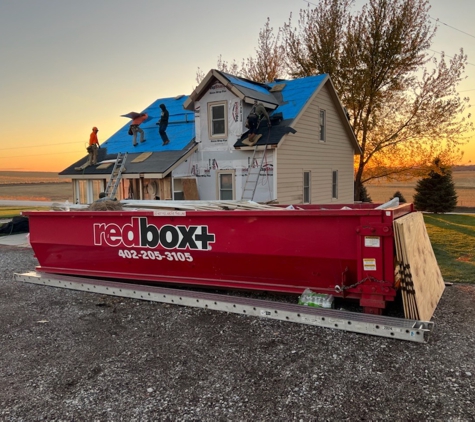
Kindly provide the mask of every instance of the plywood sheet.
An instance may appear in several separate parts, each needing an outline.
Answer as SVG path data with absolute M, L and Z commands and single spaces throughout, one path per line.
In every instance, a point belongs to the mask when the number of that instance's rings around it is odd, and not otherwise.
M 254 146 L 262 136 L 263 135 L 258 134 L 253 138 L 252 142 L 247 138 L 242 141 L 242 143 L 248 146 Z
M 182 179 L 183 192 L 185 201 L 186 200 L 199 200 L 199 195 L 197 187 L 196 179 L 192 178 L 188 178 L 190 179 Z
M 408 302 L 406 286 L 406 281 L 404 271 L 404 264 L 403 260 L 402 251 L 401 241 L 399 235 L 398 226 L 394 225 L 395 244 L 396 250 L 397 266 L 398 276 L 400 283 L 401 294 L 403 303 L 404 314 L 406 319 L 411 319 L 410 313 L 408 307 Z
M 411 288 L 410 292 L 414 297 L 416 319 L 428 321 L 430 320 L 443 292 L 445 288 L 444 282 L 431 245 L 423 219 L 422 213 L 417 212 L 401 217 L 394 222 L 399 234 L 400 244 L 403 256 L 403 261 L 406 266 L 406 275 L 405 279 L 406 287 Z
M 413 282 L 407 257 L 404 247 L 404 239 L 402 227 L 403 226 L 394 224 L 394 228 L 396 248 L 396 252 L 397 254 L 399 275 L 401 284 L 401 291 L 403 302 L 405 319 L 419 319 L 419 316 L 415 299 L 414 283 Z
M 153 153 L 154 152 L 144 152 L 135 158 L 130 162 L 135 163 L 137 163 L 142 162 L 149 158 Z
M 97 166 L 96 169 L 106 169 L 113 165 L 115 162 L 115 161 L 113 162 L 109 162 L 103 163 Z

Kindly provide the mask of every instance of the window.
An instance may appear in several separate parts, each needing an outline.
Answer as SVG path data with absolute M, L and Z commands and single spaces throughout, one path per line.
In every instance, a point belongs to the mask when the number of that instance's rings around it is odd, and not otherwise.
M 218 175 L 219 191 L 219 200 L 234 200 L 234 172 L 229 172 L 221 173 L 221 171 Z
M 326 114 L 325 110 L 320 110 L 320 141 L 325 141 L 326 139 Z
M 184 200 L 184 193 L 182 179 L 175 178 L 174 180 L 173 178 L 173 196 L 174 200 Z
M 310 172 L 308 171 L 304 171 L 303 176 L 303 203 L 305 204 L 309 204 L 310 202 Z
M 99 199 L 99 195 L 100 193 L 105 191 L 105 189 L 104 180 L 93 180 L 92 183 L 92 194 L 93 198 L 92 199 L 93 201 Z M 116 196 L 118 200 L 121 200 L 120 193 L 121 195 L 120 189 L 118 189 Z
M 88 204 L 87 197 L 87 181 L 85 180 L 78 180 L 76 181 L 77 185 L 76 194 L 77 192 L 76 199 L 76 203 L 84 204 Z
M 219 103 L 213 103 L 209 104 L 208 110 L 209 128 L 209 133 L 211 138 L 224 137 L 224 139 L 227 135 L 227 121 L 226 102 Z
M 333 199 L 337 199 L 338 197 L 338 171 L 336 170 L 332 172 L 332 197 Z
M 75 193 L 75 202 L 82 204 L 90 204 L 99 198 L 99 193 L 105 190 L 105 180 L 76 180 Z

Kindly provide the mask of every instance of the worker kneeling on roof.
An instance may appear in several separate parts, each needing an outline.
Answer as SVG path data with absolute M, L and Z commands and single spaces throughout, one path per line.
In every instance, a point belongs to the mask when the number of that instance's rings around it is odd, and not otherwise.
M 260 121 L 265 117 L 266 117 L 268 124 L 269 129 L 271 126 L 271 124 L 269 116 L 263 104 L 255 100 L 254 105 L 247 119 L 246 125 L 249 129 L 249 134 L 248 138 L 251 143 L 255 135 L 259 126 Z

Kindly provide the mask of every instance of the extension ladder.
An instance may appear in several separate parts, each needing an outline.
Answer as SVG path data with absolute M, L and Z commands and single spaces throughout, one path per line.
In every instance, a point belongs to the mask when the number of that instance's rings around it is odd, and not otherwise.
M 114 166 L 112 170 L 111 175 L 105 190 L 105 197 L 107 198 L 114 199 L 119 185 L 122 177 L 122 174 L 125 170 L 125 164 L 127 156 L 127 153 L 121 154 L 123 153 L 118 153 Z
M 259 165 L 254 168 L 254 164 L 256 160 L 256 156 L 258 151 L 258 146 L 256 145 L 251 159 L 248 168 L 248 172 L 243 188 L 242 196 L 242 200 L 248 200 L 252 201 L 254 198 L 260 176 L 261 171 L 263 167 L 265 161 L 267 150 L 267 144 L 266 144 L 260 158 Z

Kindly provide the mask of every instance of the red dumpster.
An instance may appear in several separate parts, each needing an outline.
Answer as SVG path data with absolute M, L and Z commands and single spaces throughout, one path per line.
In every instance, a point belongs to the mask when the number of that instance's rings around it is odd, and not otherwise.
M 166 211 L 141 210 L 135 211 L 29 211 L 30 241 L 40 265 L 36 269 L 41 272 L 163 283 L 182 284 L 225 288 L 300 293 L 307 288 L 320 293 L 328 293 L 337 297 L 357 299 L 367 313 L 380 313 L 396 295 L 393 220 L 414 211 L 412 204 L 404 204 L 394 208 L 381 210 L 372 204 L 347 205 L 303 205 L 291 210 L 276 206 L 276 210 Z

